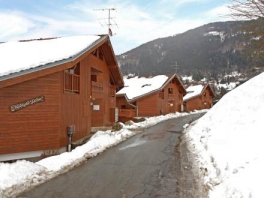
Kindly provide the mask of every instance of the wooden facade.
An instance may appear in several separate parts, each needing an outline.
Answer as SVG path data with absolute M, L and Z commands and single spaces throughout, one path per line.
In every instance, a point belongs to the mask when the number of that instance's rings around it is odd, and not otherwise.
M 213 99 L 215 95 L 213 91 L 209 85 L 205 85 L 201 92 L 197 95 L 193 97 L 189 98 L 186 100 L 184 100 L 184 110 L 187 111 L 200 110 L 205 109 L 209 109 L 212 107 L 213 103 Z
M 183 96 L 187 93 L 179 78 L 175 75 L 169 77 L 165 83 L 160 85 L 160 88 L 149 93 L 147 93 L 136 98 L 131 100 L 128 100 L 125 94 L 117 94 L 117 106 L 119 110 L 119 121 L 125 121 L 130 120 L 134 117 L 148 117 L 162 115 L 175 112 L 181 112 L 183 109 Z
M 0 161 L 30 157 L 51 153 L 55 153 L 60 149 L 65 150 L 68 143 L 67 127 L 74 124 L 76 130 L 73 136 L 73 141 L 78 140 L 90 134 L 91 127 L 96 126 L 105 126 L 110 125 L 115 122 L 113 112 L 116 107 L 116 101 L 115 94 L 116 90 L 123 86 L 123 82 L 110 41 L 108 36 L 102 36 L 98 41 L 76 57 L 67 60 L 60 64 L 60 62 L 51 67 L 45 67 L 36 71 L 29 71 L 24 75 L 18 73 L 10 78 L 0 79 Z

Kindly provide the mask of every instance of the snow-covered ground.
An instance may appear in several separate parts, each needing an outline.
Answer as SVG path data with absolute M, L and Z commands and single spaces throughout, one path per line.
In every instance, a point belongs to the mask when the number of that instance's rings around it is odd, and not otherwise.
M 263 197 L 263 185 L 262 180 L 264 176 L 264 146 L 263 142 L 264 138 L 264 73 L 262 73 L 228 93 L 205 115 L 185 130 L 185 137 L 187 140 L 189 148 L 195 157 L 198 168 L 203 180 L 203 184 L 209 191 L 209 197 L 214 198 L 240 198 L 244 197 L 251 198 L 259 198 Z
M 83 145 L 78 147 L 71 152 L 55 156 L 49 157 L 35 163 L 22 160 L 14 163 L 0 163 L 0 197 L 13 197 L 21 192 L 44 182 L 60 174 L 68 171 L 74 167 L 82 163 L 88 159 L 93 157 L 102 152 L 106 149 L 119 143 L 136 134 L 135 131 L 138 129 L 147 128 L 165 120 L 171 119 L 197 113 L 206 112 L 208 110 L 202 110 L 189 113 L 173 113 L 162 116 L 151 117 L 146 119 L 144 122 L 136 123 L 131 122 L 131 125 L 123 125 L 123 129 L 119 131 L 115 132 L 111 132 L 111 130 L 105 131 L 99 131 L 95 134 L 92 137 L 87 143 Z
M 216 85 L 220 88 L 223 88 L 227 90 L 227 91 L 231 91 L 232 89 L 233 91 L 234 87 L 235 89 L 238 83 L 236 82 L 231 82 L 229 83 L 224 84 L 220 84 Z

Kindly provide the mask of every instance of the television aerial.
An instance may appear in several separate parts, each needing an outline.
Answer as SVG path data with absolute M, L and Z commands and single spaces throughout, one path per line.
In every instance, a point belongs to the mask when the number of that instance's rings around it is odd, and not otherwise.
M 101 18 L 97 19 L 100 24 L 102 27 L 106 27 L 108 28 L 108 32 L 109 36 L 113 36 L 114 35 L 111 29 L 112 25 L 113 26 L 119 27 L 118 26 L 115 20 L 114 21 L 115 17 L 111 17 L 111 11 L 116 11 L 116 9 L 114 8 L 105 8 L 103 9 L 95 9 L 95 11 L 107 11 L 108 13 L 108 17 L 106 18 Z

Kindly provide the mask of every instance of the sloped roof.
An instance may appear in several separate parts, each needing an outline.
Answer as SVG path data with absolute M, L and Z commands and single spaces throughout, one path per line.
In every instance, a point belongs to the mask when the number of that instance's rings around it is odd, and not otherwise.
M 97 45 L 102 42 L 109 40 L 109 38 L 107 35 L 99 36 L 84 36 L 74 36 L 58 38 L 46 39 L 42 39 L 27 41 L 13 41 L 0 44 L 0 82 L 9 79 L 30 73 L 63 64 L 64 63 L 70 62 L 81 56 L 84 53 Z M 115 57 L 109 59 L 109 54 L 108 57 L 109 61 L 111 61 L 111 65 L 115 65 L 112 70 L 116 69 L 115 76 L 120 76 L 119 83 L 122 84 L 123 82 Z M 113 53 L 112 47 L 110 46 Z M 111 45 L 110 40 L 109 43 Z
M 214 95 L 214 93 L 209 85 L 208 84 L 206 85 L 200 85 L 190 86 L 186 89 L 187 93 L 183 98 L 183 101 L 185 101 L 193 98 L 198 96 L 202 94 L 207 87 L 209 87 L 213 95 Z
M 43 40 L 35 40 L 23 42 L 19 41 L 13 41 L 1 44 L 0 47 L 0 64 L 2 65 L 0 68 L 0 76 L 10 75 L 10 74 L 19 72 L 23 70 L 31 69 L 51 63 L 67 59 L 75 56 L 93 44 L 97 40 L 101 37 L 98 36 L 74 36 L 70 37 L 58 38 L 53 39 Z
M 183 90 L 185 91 L 184 87 L 181 82 L 175 74 L 171 76 L 164 75 L 160 75 L 152 77 L 147 78 L 145 77 L 135 77 L 127 79 L 124 79 L 124 84 L 125 82 L 124 88 L 117 92 L 117 96 L 120 95 L 125 95 L 128 101 L 131 101 L 155 92 L 163 89 L 173 78 L 177 78 Z

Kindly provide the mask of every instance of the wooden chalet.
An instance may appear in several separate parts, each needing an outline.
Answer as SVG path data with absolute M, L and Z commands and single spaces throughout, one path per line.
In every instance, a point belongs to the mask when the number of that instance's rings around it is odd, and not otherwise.
M 125 122 L 134 118 L 135 117 L 147 117 L 168 114 L 176 111 L 181 112 L 183 109 L 183 97 L 186 93 L 184 86 L 176 75 L 167 76 L 165 75 L 160 75 L 155 77 L 147 78 L 140 78 L 136 77 L 127 79 L 124 79 L 125 84 L 124 88 L 120 90 L 117 94 L 117 106 L 119 110 L 119 121 Z
M 96 126 L 107 126 L 116 121 L 116 99 L 115 94 L 118 89 L 123 87 L 123 81 L 112 47 L 109 37 L 106 34 L 101 36 L 81 36 L 47 39 L 2 43 L 0 47 L 0 134 L 0 161 L 40 156 L 40 155 L 55 154 L 66 150 L 69 138 L 67 129 L 74 130 L 73 141 L 79 140 L 90 134 L 91 127 Z
M 190 86 L 186 89 L 187 93 L 184 97 L 183 99 L 184 105 L 184 110 L 187 111 L 199 110 L 203 109 L 207 109 L 211 108 L 213 103 L 213 99 L 215 95 L 209 84 L 205 85 L 200 85 Z

